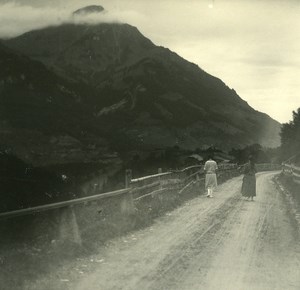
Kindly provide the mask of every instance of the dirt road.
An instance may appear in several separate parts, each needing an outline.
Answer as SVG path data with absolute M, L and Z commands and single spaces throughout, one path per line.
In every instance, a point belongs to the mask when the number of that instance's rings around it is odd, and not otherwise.
M 296 224 L 283 197 L 276 189 L 272 181 L 273 173 L 259 173 L 257 177 L 257 197 L 254 202 L 244 200 L 240 195 L 241 177 L 235 178 L 219 186 L 214 198 L 209 199 L 201 196 L 159 219 L 153 226 L 113 241 L 108 247 L 100 250 L 99 254 L 82 263 L 88 263 L 89 271 L 81 272 L 80 279 L 73 281 L 69 278 L 67 283 L 62 280 L 61 285 L 62 289 L 90 290 L 123 289 L 141 289 L 162 290 L 185 289 L 189 290 L 198 289 L 223 289 L 227 290 L 270 289 L 300 289 L 300 257 L 299 236 Z M 52 289 L 50 285 L 48 280 L 49 289 Z

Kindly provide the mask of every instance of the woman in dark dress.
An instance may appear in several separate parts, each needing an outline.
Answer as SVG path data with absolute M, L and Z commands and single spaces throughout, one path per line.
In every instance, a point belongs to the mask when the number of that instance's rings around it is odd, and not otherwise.
M 257 172 L 256 169 L 253 158 L 251 157 L 249 157 L 249 161 L 245 166 L 244 170 L 244 174 L 242 186 L 242 196 L 244 196 L 251 199 L 253 202 L 253 197 L 256 196 L 256 178 L 255 173 Z

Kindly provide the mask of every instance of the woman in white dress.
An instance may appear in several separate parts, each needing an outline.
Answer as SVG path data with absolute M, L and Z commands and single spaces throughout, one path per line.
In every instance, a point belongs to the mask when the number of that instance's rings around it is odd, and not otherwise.
M 207 191 L 207 197 L 213 197 L 213 192 L 214 190 L 217 186 L 217 182 L 216 171 L 218 168 L 216 161 L 213 160 L 211 155 L 208 160 L 206 162 L 204 166 L 204 171 L 206 172 L 205 181 L 205 188 Z

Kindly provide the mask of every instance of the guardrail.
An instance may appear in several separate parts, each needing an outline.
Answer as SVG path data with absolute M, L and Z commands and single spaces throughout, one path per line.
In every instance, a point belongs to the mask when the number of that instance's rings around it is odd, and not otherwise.
M 300 167 L 297 166 L 293 164 L 289 164 L 283 163 L 282 166 L 282 171 L 284 174 L 291 175 L 295 183 L 300 184 Z

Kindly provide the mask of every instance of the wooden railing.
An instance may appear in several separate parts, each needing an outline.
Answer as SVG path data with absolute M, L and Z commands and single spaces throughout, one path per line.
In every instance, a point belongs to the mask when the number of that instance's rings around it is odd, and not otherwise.
M 279 164 L 263 163 L 261 163 L 256 165 L 257 171 L 261 172 L 262 171 L 274 171 L 281 170 L 281 165 Z
M 204 173 L 203 166 L 197 165 L 178 170 L 176 170 L 162 173 L 160 169 L 158 174 L 132 179 L 132 175 L 130 170 L 126 170 L 125 186 L 126 188 L 111 192 L 103 193 L 81 198 L 74 199 L 61 202 L 54 203 L 23 209 L 0 213 L 0 219 L 4 219 L 19 216 L 34 214 L 45 211 L 61 208 L 72 207 L 79 204 L 86 204 L 90 202 L 106 199 L 111 197 L 124 195 L 130 199 L 138 201 L 150 195 L 162 194 L 164 191 L 176 190 L 182 193 L 196 183 L 204 182 Z M 217 174 L 221 177 L 229 172 L 238 172 L 238 166 L 235 164 L 221 164 Z M 260 171 L 267 170 L 277 170 L 281 166 L 270 164 L 259 164 L 258 167 Z M 300 169 L 295 170 L 295 176 L 300 177 Z
M 60 202 L 54 203 L 33 207 L 6 212 L 0 213 L 0 219 L 3 218 L 7 218 L 20 216 L 34 214 L 45 211 L 72 206 L 80 204 L 86 204 L 90 202 L 107 198 L 128 193 L 130 190 L 129 188 L 127 189 L 123 189 L 111 192 L 94 195 L 82 198 L 79 198 Z
M 296 166 L 297 165 L 284 163 L 282 165 L 282 171 L 284 174 L 292 176 L 294 182 L 298 184 L 300 184 L 300 167 Z

